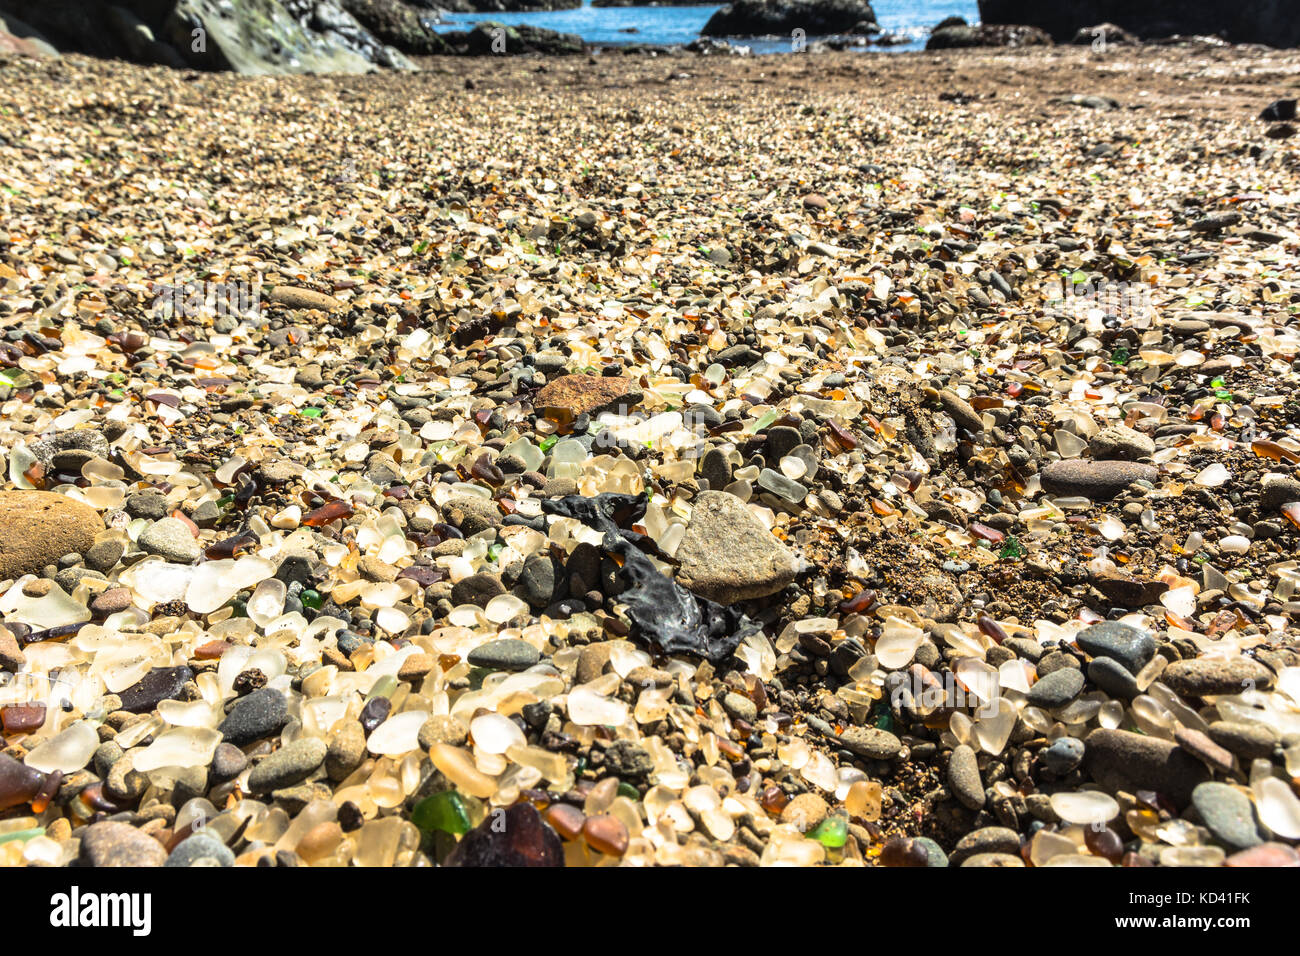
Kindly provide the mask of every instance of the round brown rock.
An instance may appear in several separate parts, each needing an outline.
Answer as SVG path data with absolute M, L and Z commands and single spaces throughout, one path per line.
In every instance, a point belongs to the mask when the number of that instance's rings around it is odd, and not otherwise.
M 167 852 L 162 844 L 149 835 L 125 823 L 113 821 L 106 821 L 90 825 L 80 837 L 80 859 L 83 864 L 93 867 L 161 867 L 167 859 Z
M 87 505 L 57 493 L 21 490 L 0 492 L 0 526 L 6 530 L 0 541 L 0 579 L 11 579 L 30 573 L 39 573 L 43 568 L 69 553 L 83 554 L 93 545 L 96 534 L 104 530 L 104 525 L 98 513 Z

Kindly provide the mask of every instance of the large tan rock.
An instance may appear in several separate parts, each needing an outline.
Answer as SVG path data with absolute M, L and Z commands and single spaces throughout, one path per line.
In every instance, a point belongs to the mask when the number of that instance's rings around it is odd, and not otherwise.
M 738 497 L 722 491 L 703 491 L 692 503 L 692 515 L 676 555 L 680 565 L 676 576 L 679 583 L 695 593 L 724 604 L 766 596 L 781 590 L 793 580 L 797 572 L 797 562 L 791 551 L 770 532 Z
M 105 529 L 98 513 L 91 507 L 60 494 L 37 491 L 4 491 L 0 496 L 0 579 L 12 579 L 28 573 L 39 573 L 43 568 L 69 553 L 82 554 L 91 547 L 97 534 Z

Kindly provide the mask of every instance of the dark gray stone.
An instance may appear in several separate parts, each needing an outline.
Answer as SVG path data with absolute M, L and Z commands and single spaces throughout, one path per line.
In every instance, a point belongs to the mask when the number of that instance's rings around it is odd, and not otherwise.
M 1107 657 L 1117 661 L 1134 675 L 1154 656 L 1156 648 L 1155 641 L 1150 635 L 1122 623 L 1107 621 L 1085 628 L 1076 635 L 1076 645 L 1093 657 Z

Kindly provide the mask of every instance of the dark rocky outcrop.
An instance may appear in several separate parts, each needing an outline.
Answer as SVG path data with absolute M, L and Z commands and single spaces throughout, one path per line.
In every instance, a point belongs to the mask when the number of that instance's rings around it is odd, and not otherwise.
M 439 0 L 432 5 L 454 13 L 495 12 L 540 12 L 581 8 L 582 0 Z
M 1052 39 L 1046 32 L 1036 27 L 1025 25 L 980 24 L 975 26 L 965 25 L 945 26 L 934 30 L 927 41 L 926 50 L 982 47 L 1001 47 L 1016 48 L 1028 46 L 1051 45 Z
M 1246 0 L 1229 4 L 1221 0 L 1059 0 L 1053 3 L 1042 3 L 1037 0 L 979 0 L 980 19 L 989 24 L 1029 24 L 1045 30 L 1057 41 L 1068 42 L 1083 28 L 1110 22 L 1143 39 L 1161 38 L 1176 35 L 1218 35 L 1231 42 L 1264 44 L 1279 47 L 1300 46 L 1300 20 L 1294 0 Z
M 516 55 L 525 54 L 570 55 L 583 53 L 586 49 L 581 37 L 529 25 L 508 26 L 492 21 L 476 23 L 470 31 L 442 33 L 452 53 L 463 55 L 482 55 L 497 54 Z
M 1070 42 L 1075 45 L 1131 45 L 1139 43 L 1140 39 L 1135 35 L 1113 23 L 1102 23 L 1079 28 Z
M 298 73 L 364 73 L 380 68 L 410 69 L 414 67 L 399 50 L 373 35 L 335 0 L 117 0 L 46 0 L 38 5 L 19 0 L 0 0 L 0 12 L 19 18 L 28 29 L 44 37 L 58 51 L 176 67 L 232 71 L 249 74 Z M 395 0 L 375 1 L 365 6 L 402 6 Z
M 447 44 L 441 37 L 422 22 L 422 17 L 415 9 L 399 0 L 339 0 L 342 7 L 379 41 L 407 54 L 418 55 L 434 55 L 448 52 Z
M 861 30 L 864 24 L 876 27 L 869 32 L 879 32 L 874 11 L 867 0 L 737 0 L 713 14 L 700 32 L 704 36 L 747 36 L 790 35 L 796 29 L 802 29 L 807 37 L 850 33 Z

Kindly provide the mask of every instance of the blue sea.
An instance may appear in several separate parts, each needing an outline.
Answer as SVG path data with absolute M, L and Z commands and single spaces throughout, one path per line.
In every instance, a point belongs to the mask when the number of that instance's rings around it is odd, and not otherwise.
M 489 20 L 510 24 L 528 24 L 580 35 L 589 44 L 607 45 L 640 44 L 667 45 L 687 43 L 698 37 L 704 24 L 721 5 L 651 7 L 647 6 L 596 8 L 590 6 L 590 0 L 584 0 L 583 8 L 549 12 L 444 14 L 445 22 L 433 28 L 440 32 L 465 29 L 467 24 Z M 922 49 L 931 27 L 946 17 L 958 14 L 971 23 L 978 22 L 977 0 L 871 0 L 877 19 L 886 32 L 907 36 L 912 41 L 905 45 L 867 49 L 889 52 Z M 731 41 L 752 47 L 755 53 L 790 52 L 790 40 L 745 40 Z

